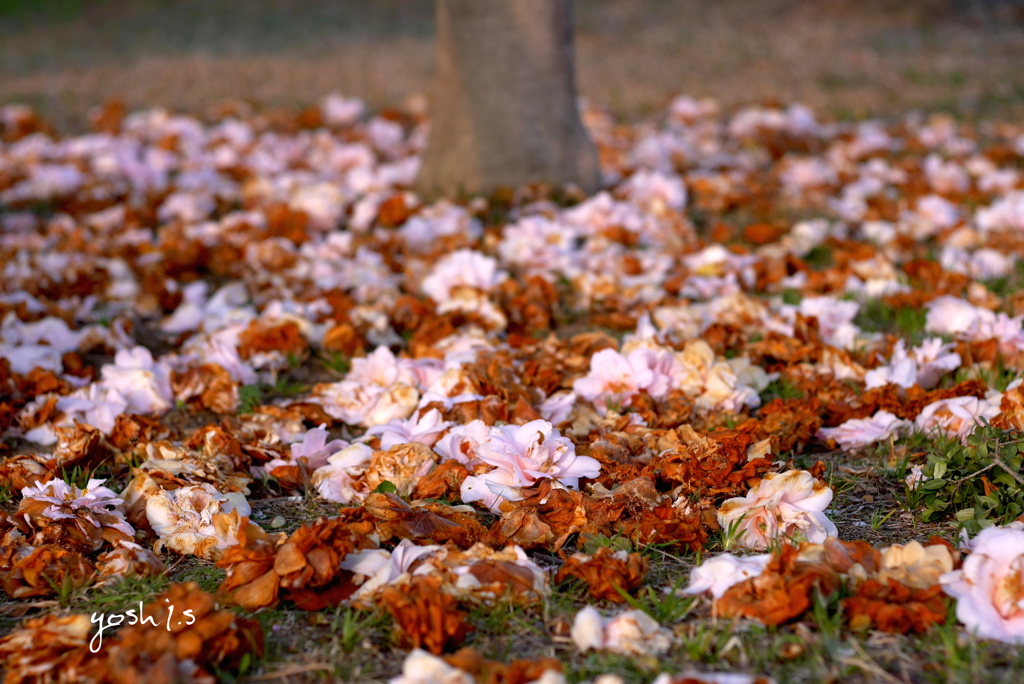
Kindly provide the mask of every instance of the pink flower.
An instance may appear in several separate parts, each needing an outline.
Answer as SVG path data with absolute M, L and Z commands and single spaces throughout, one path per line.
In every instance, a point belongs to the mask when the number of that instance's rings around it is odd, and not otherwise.
M 572 412 L 577 400 L 577 394 L 572 391 L 565 390 L 563 391 L 555 392 L 537 407 L 538 411 L 544 419 L 553 424 L 557 425 L 568 419 Z
M 654 399 L 661 399 L 678 384 L 677 379 L 683 372 L 680 365 L 671 352 L 644 346 L 635 348 L 626 355 L 611 349 L 602 350 L 591 356 L 590 373 L 574 382 L 573 388 L 579 396 L 593 403 L 601 409 L 616 404 L 627 407 L 635 395 L 645 389 Z
M 394 419 L 385 424 L 371 427 L 367 432 L 367 436 L 380 435 L 381 450 L 387 450 L 397 445 L 412 442 L 418 442 L 432 447 L 444 431 L 454 424 L 448 421 L 443 421 L 441 413 L 436 409 L 432 409 L 424 414 L 418 411 L 411 417 L 407 419 Z
M 937 430 L 956 437 L 966 445 L 967 438 L 983 420 L 990 420 L 1000 413 L 1000 404 L 998 399 L 994 402 L 970 396 L 939 400 L 924 407 L 915 421 L 915 427 L 923 433 L 929 434 Z
M 104 479 L 90 479 L 84 490 L 59 478 L 44 484 L 22 488 L 22 494 L 25 499 L 30 499 L 53 504 L 42 511 L 41 515 L 54 520 L 78 518 L 88 521 L 98 528 L 106 526 L 116 529 L 133 538 L 136 531 L 124 520 L 123 499 L 112 490 L 103 486 Z M 98 519 L 96 515 L 101 515 L 103 519 Z
M 978 307 L 965 300 L 948 295 L 943 295 L 927 303 L 926 330 L 938 334 L 948 334 L 955 335 L 960 334 L 983 321 L 992 322 L 996 316 L 990 311 Z
M 784 473 L 768 473 L 762 481 L 745 496 L 726 500 L 718 510 L 718 520 L 724 529 L 738 525 L 738 544 L 751 549 L 766 549 L 773 540 L 784 538 L 800 538 L 813 543 L 822 543 L 829 537 L 838 536 L 837 527 L 823 514 L 834 496 L 829 486 L 819 483 L 808 471 L 792 470 Z
M 737 557 L 727 552 L 706 560 L 691 572 L 689 586 L 681 592 L 687 594 L 700 594 L 709 591 L 715 599 L 719 598 L 732 586 L 753 577 L 759 576 L 764 570 L 771 557 L 770 553 L 744 557 Z
M 479 501 L 497 513 L 500 499 L 517 500 L 521 498 L 517 488 L 531 485 L 541 478 L 555 479 L 565 486 L 576 489 L 580 477 L 596 477 L 600 471 L 600 463 L 591 457 L 577 456 L 572 442 L 563 436 L 547 421 L 535 420 L 520 426 L 510 425 L 490 428 L 488 440 L 478 448 L 478 458 L 496 468 L 481 476 L 471 476 L 464 481 L 461 490 L 462 500 L 467 503 Z
M 886 411 L 879 411 L 869 419 L 852 419 L 847 421 L 835 428 L 821 428 L 818 433 L 820 438 L 834 440 L 846 451 L 869 445 L 886 439 L 911 425 L 909 421 L 903 420 Z
M 991 526 L 981 531 L 973 541 L 973 549 L 964 562 L 961 569 L 942 575 L 939 580 L 947 594 L 957 599 L 956 613 L 958 619 L 979 637 L 1017 644 L 1024 644 L 1024 530 Z
M 465 465 L 473 465 L 481 462 L 478 457 L 478 449 L 490 439 L 490 429 L 484 421 L 477 419 L 465 425 L 458 425 L 454 427 L 434 445 L 434 450 L 445 459 L 455 460 Z
M 265 465 L 266 471 L 271 472 L 278 467 L 296 465 L 300 458 L 304 460 L 309 471 L 311 472 L 327 464 L 329 457 L 350 445 L 345 440 L 337 440 L 327 441 L 328 434 L 325 423 L 318 427 L 307 431 L 300 442 L 291 445 L 291 459 L 273 459 Z

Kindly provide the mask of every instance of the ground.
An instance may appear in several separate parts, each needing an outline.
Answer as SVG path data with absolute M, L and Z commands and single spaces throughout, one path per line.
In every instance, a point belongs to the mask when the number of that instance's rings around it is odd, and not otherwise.
M 992 119 L 1012 119 L 1024 112 L 1024 28 L 1017 3 L 1007 0 L 910 0 L 903 2 L 836 0 L 800 3 L 783 0 L 603 0 L 576 3 L 578 78 L 582 94 L 627 120 L 659 110 L 677 93 L 711 97 L 728 106 L 771 100 L 806 103 L 817 111 L 842 117 L 897 116 L 916 109 Z M 227 101 L 251 100 L 263 106 L 309 106 L 332 90 L 363 98 L 375 109 L 402 105 L 409 97 L 427 94 L 433 59 L 432 6 L 422 0 L 303 2 L 185 0 L 114 2 L 110 0 L 4 0 L 0 5 L 0 104 L 17 100 L 38 107 L 48 119 L 66 127 L 81 128 L 88 110 L 110 97 L 122 98 L 131 109 L 156 105 L 201 113 Z
M 581 93 L 627 122 L 661 110 L 676 93 L 716 98 L 726 109 L 756 101 L 804 102 L 825 116 L 849 119 L 878 116 L 893 120 L 913 110 L 950 113 L 971 120 L 1019 120 L 1024 111 L 1024 25 L 1015 3 L 853 0 L 791 1 L 584 0 L 577 3 L 577 68 Z M 111 97 L 123 100 L 130 109 L 157 106 L 204 115 L 228 101 L 248 100 L 258 109 L 281 107 L 293 111 L 313 105 L 331 90 L 366 99 L 371 110 L 405 106 L 425 93 L 433 65 L 431 4 L 416 0 L 319 2 L 147 1 L 0 0 L 0 104 L 27 102 L 64 132 L 83 131 L 90 109 Z M 708 601 L 665 594 L 662 589 L 682 584 L 702 556 L 639 548 L 652 567 L 635 604 L 674 628 L 682 644 L 661 662 L 604 654 L 580 655 L 561 629 L 589 599 L 582 584 L 570 581 L 543 606 L 525 609 L 472 610 L 469 621 L 475 630 L 465 642 L 492 659 L 559 657 L 571 683 L 612 671 L 632 682 L 650 682 L 661 669 L 771 672 L 779 682 L 1008 682 L 1024 673 L 1022 650 L 965 637 L 955 619 L 919 638 L 875 633 L 866 638 L 846 633 L 826 597 L 810 619 L 774 629 L 712 617 Z M 383 613 L 342 608 L 312 613 L 284 608 L 255 613 L 267 636 L 267 654 L 238 674 L 221 673 L 225 681 L 380 682 L 398 674 L 405 651 L 395 645 L 391 620 Z M 940 536 L 955 542 L 954 523 L 924 523 L 904 482 L 907 462 L 949 445 L 926 441 L 912 446 L 884 444 L 852 454 L 821 447 L 787 455 L 793 467 L 808 468 L 821 459 L 835 498 L 829 512 L 844 539 L 889 544 Z M 165 578 L 129 581 L 106 590 L 65 593 L 32 606 L 43 610 L 112 611 L 152 597 L 173 581 L 194 581 L 214 593 L 225 574 L 211 563 L 189 557 L 175 562 Z M 337 505 L 258 483 L 251 498 L 256 522 L 266 527 L 280 515 L 285 533 L 337 511 Z M 256 402 L 305 393 L 314 383 L 333 381 L 342 375 L 329 359 L 312 356 L 296 362 L 277 385 L 257 390 Z M 691 207 L 687 216 L 705 233 L 722 224 L 733 238 L 757 220 L 792 225 L 796 215 L 748 216 L 745 207 L 717 213 Z M 162 419 L 183 432 L 218 420 L 217 416 L 176 408 Z M 865 330 L 909 336 L 888 310 L 857 320 Z M 0 634 L 17 625 L 24 603 L 0 603 Z M 4 491 L 0 511 L 13 513 L 20 497 Z M 561 561 L 544 551 L 532 557 L 547 568 Z M 703 555 L 724 550 L 722 539 L 712 539 Z M 581 329 L 567 324 L 557 332 L 565 337 Z M 138 341 L 156 350 L 142 331 L 135 331 Z M 111 358 L 90 360 L 97 367 Z

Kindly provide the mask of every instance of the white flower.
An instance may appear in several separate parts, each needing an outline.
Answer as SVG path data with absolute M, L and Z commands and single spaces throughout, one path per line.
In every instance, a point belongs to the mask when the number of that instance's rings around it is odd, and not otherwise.
M 152 353 L 144 347 L 138 346 L 133 349 L 117 351 L 114 365 L 104 365 L 101 370 L 103 386 L 119 393 L 128 402 L 128 412 L 142 414 L 161 413 L 171 408 L 174 396 L 170 383 L 170 367 L 162 362 L 155 362 Z
M 821 438 L 834 440 L 845 450 L 850 450 L 869 445 L 886 439 L 911 426 L 909 421 L 900 419 L 886 411 L 879 411 L 869 419 L 852 419 L 848 420 L 836 428 L 821 428 L 818 434 Z
M 573 391 L 567 390 L 563 390 L 554 393 L 538 406 L 537 410 L 544 419 L 554 425 L 557 425 L 568 419 L 572 412 L 577 400 L 577 394 Z
M 743 557 L 737 557 L 727 552 L 706 560 L 699 566 L 693 569 L 690 576 L 690 584 L 681 592 L 685 594 L 700 594 L 708 591 L 716 599 L 720 598 L 730 587 L 753 577 L 757 577 L 763 572 L 771 557 L 770 553 Z
M 406 359 L 397 359 L 387 346 L 379 346 L 368 357 L 352 359 L 352 368 L 342 382 L 323 385 L 318 385 L 311 400 L 321 404 L 327 414 L 352 425 L 361 425 L 367 427 L 384 424 L 391 420 L 407 418 L 414 412 L 419 401 L 419 365 Z
M 478 458 L 479 448 L 490 439 L 490 427 L 483 421 L 478 419 L 464 425 L 458 425 L 454 427 L 434 445 L 434 450 L 445 459 L 455 460 L 467 466 L 482 462 Z
M 979 637 L 1017 644 L 1024 644 L 1024 531 L 1006 527 L 990 527 L 981 531 L 973 541 L 971 552 L 965 560 L 961 569 L 942 575 L 939 580 L 947 594 L 957 599 L 956 613 L 958 619 Z
M 443 547 L 436 545 L 418 545 L 404 538 L 391 552 L 381 549 L 369 549 L 349 554 L 342 560 L 340 567 L 367 578 L 351 598 L 353 602 L 371 603 L 373 595 L 386 586 L 396 582 L 411 571 L 414 564 L 421 559 L 440 551 Z
M 773 540 L 800 537 L 812 543 L 822 543 L 829 537 L 837 537 L 837 527 L 823 514 L 833 498 L 833 492 L 828 486 L 819 482 L 807 471 L 793 470 L 783 473 L 768 473 L 762 481 L 745 496 L 726 500 L 718 510 L 718 522 L 726 529 L 738 525 L 738 544 L 751 549 L 766 549 Z
M 645 612 L 638 610 L 627 611 L 610 618 L 603 618 L 594 607 L 588 606 L 577 613 L 571 632 L 571 637 L 581 652 L 592 650 L 605 650 L 624 655 L 639 656 L 660 655 L 668 651 L 672 641 L 671 632 L 663 628 Z
M 959 335 L 983 322 L 995 322 L 995 316 L 992 312 L 975 306 L 968 301 L 947 295 L 943 295 L 933 300 L 926 305 L 927 311 L 925 328 L 929 333 Z
M 403 663 L 401 676 L 390 679 L 388 684 L 475 684 L 475 679 L 469 674 L 460 669 L 448 664 L 445 660 L 420 649 L 414 649 L 406 657 Z
M 921 465 L 913 465 L 904 480 L 908 488 L 912 491 L 916 490 L 920 485 L 922 483 L 930 479 L 928 476 L 924 475 L 923 471 L 925 466 Z
M 159 539 L 153 550 L 159 551 L 164 545 L 182 555 L 194 555 L 213 560 L 222 550 L 239 542 L 241 518 L 251 514 L 251 509 L 243 495 L 235 493 L 221 494 L 210 483 L 171 490 L 158 489 L 149 493 L 146 499 L 146 516 Z
M 128 402 L 118 391 L 104 386 L 100 383 L 94 383 L 65 397 L 58 399 L 57 408 L 64 413 L 69 423 L 76 420 L 95 427 L 108 436 L 113 430 L 117 416 L 125 413 L 128 408 Z
M 370 465 L 373 453 L 372 449 L 365 444 L 355 443 L 328 457 L 327 464 L 315 470 L 311 477 L 311 482 L 325 499 L 339 503 L 347 504 L 364 497 L 365 493 L 359 491 L 354 486 Z
M 422 282 L 422 291 L 439 304 L 449 301 L 459 288 L 468 288 L 486 293 L 508 276 L 498 269 L 498 261 L 473 250 L 461 249 L 448 255 L 437 262 L 431 272 Z

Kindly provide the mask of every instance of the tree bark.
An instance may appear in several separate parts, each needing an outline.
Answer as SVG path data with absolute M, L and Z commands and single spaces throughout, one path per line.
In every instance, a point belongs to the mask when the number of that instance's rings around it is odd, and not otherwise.
M 431 130 L 416 188 L 424 196 L 471 194 L 488 194 L 502 187 L 514 188 L 530 183 L 548 183 L 554 186 L 576 185 L 591 193 L 601 184 L 596 150 L 581 122 L 577 105 L 573 57 L 571 0 L 437 0 L 437 64 L 431 112 Z

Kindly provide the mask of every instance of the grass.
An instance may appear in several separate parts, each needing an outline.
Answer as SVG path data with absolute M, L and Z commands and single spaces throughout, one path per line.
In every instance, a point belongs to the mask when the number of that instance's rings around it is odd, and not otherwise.
M 867 332 L 890 333 L 905 338 L 912 345 L 918 344 L 925 338 L 926 309 L 906 307 L 897 309 L 893 309 L 880 299 L 873 299 L 863 303 L 853 322 Z

